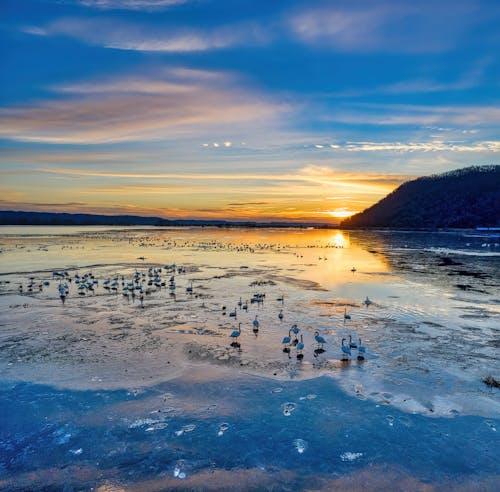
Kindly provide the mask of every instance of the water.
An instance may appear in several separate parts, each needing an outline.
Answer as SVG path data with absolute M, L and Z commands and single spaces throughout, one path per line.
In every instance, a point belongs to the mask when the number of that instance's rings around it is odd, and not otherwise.
M 486 387 L 481 378 L 500 375 L 498 357 L 500 306 L 498 238 L 471 234 L 377 233 L 306 230 L 203 229 L 3 228 L 0 238 L 0 300 L 2 311 L 0 342 L 0 490 L 54 489 L 152 490 L 279 490 L 372 488 L 376 490 L 461 489 L 496 490 L 500 404 L 498 390 Z M 280 343 L 295 323 L 305 344 L 301 360 L 293 344 L 287 354 Z M 122 283 L 133 281 L 136 270 L 141 275 L 144 301 L 122 294 Z M 352 347 L 350 360 L 342 361 L 342 339 L 347 343 L 366 345 L 365 360 L 358 360 L 359 350 Z M 54 271 L 67 273 L 69 293 L 62 304 Z M 97 281 L 93 290 L 78 294 L 84 275 Z M 231 347 L 230 333 L 241 323 L 240 347 Z M 163 286 L 155 287 L 153 270 L 160 267 Z M 325 338 L 324 352 L 318 351 L 314 331 Z M 104 288 L 118 277 L 119 291 Z M 257 293 L 266 294 L 262 302 L 250 302 Z M 257 335 L 252 330 L 256 314 L 260 323 Z M 168 283 L 174 275 L 175 298 Z M 164 269 L 175 263 L 175 274 Z

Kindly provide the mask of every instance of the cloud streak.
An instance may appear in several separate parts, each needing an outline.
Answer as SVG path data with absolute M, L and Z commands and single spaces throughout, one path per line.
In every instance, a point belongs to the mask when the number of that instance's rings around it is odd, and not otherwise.
M 199 52 L 222 49 L 237 45 L 257 45 L 265 43 L 270 39 L 271 33 L 257 24 L 246 22 L 238 24 L 215 27 L 211 29 L 198 29 L 191 27 L 182 28 L 177 26 L 166 28 L 144 23 L 130 22 L 108 18 L 62 18 L 51 22 L 44 26 L 28 26 L 23 29 L 26 34 L 42 36 L 66 36 L 93 45 L 120 50 L 148 52 L 180 53 Z
M 416 54 L 421 53 L 438 53 L 448 50 L 454 46 L 458 39 L 470 26 L 474 26 L 484 20 L 485 16 L 480 14 L 479 9 L 471 2 L 462 0 L 455 3 L 452 10 L 448 5 L 437 2 L 424 1 L 417 5 L 409 2 L 386 1 L 382 2 L 359 1 L 355 2 L 336 2 L 329 6 L 308 8 L 291 13 L 286 22 L 293 36 L 300 42 L 324 49 L 332 49 L 340 51 L 370 53 L 382 51 L 386 52 Z
M 189 0 L 77 0 L 78 3 L 83 6 L 104 10 L 143 10 L 150 11 L 167 9 L 177 5 L 181 5 L 189 2 Z
M 486 127 L 490 126 L 497 127 L 500 122 L 500 108 L 489 105 L 458 105 L 454 106 L 446 105 L 418 105 L 357 103 L 347 105 L 339 106 L 335 112 L 321 117 L 324 121 L 333 121 L 355 125 L 397 126 L 402 125 L 429 126 L 447 126 L 452 125 L 458 127 Z
M 261 125 L 276 123 L 282 113 L 290 109 L 287 105 L 275 103 L 266 99 L 263 95 L 240 87 L 233 83 L 232 77 L 208 72 L 199 80 L 200 71 L 167 71 L 163 79 L 117 77 L 103 81 L 60 87 L 57 97 L 23 106 L 0 109 L 0 136 L 14 140 L 60 144 L 73 143 L 84 144 L 167 139 L 225 132 L 251 126 L 257 122 Z M 180 83 L 179 72 L 183 78 Z

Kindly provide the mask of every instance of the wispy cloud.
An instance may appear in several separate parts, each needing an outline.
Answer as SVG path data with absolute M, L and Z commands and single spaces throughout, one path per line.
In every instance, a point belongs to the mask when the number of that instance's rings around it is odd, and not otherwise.
M 115 9 L 126 10 L 145 10 L 147 11 L 160 10 L 187 3 L 190 0 L 76 0 L 78 4 L 88 7 L 104 10 L 111 10 Z
M 476 25 L 479 20 L 485 18 L 473 2 L 463 0 L 455 2 L 451 10 L 448 4 L 437 2 L 425 1 L 418 4 L 394 1 L 374 2 L 361 0 L 356 2 L 336 2 L 329 6 L 308 8 L 292 13 L 287 20 L 289 28 L 297 40 L 325 49 L 333 49 L 341 51 L 365 52 L 428 53 L 445 51 L 451 48 L 469 25 Z
M 198 29 L 191 27 L 172 27 L 168 29 L 149 24 L 128 22 L 109 18 L 63 18 L 49 23 L 45 26 L 27 26 L 22 30 L 28 34 L 46 36 L 64 36 L 76 39 L 92 45 L 121 50 L 152 52 L 200 52 L 225 48 L 236 45 L 246 44 L 256 45 L 267 42 L 270 38 L 271 34 L 257 24 L 246 22 L 235 25 L 220 26 L 212 29 Z
M 400 153 L 417 152 L 482 152 L 486 153 L 491 152 L 500 152 L 500 141 L 493 140 L 489 141 L 481 141 L 469 143 L 458 141 L 448 141 L 431 139 L 431 140 L 424 142 L 379 142 L 374 141 L 348 142 L 334 145 L 334 151 L 339 152 L 345 151 L 348 152 L 396 152 Z M 332 152 L 332 146 L 327 144 L 320 144 L 311 146 L 311 150 L 318 149 L 324 149 L 324 152 Z
M 325 121 L 333 121 L 356 125 L 363 124 L 386 126 L 392 125 L 435 126 L 477 127 L 496 126 L 500 123 L 500 108 L 489 105 L 434 105 L 425 105 L 383 104 L 367 103 L 353 103 L 351 104 L 338 106 L 337 111 L 320 117 Z
M 391 95 L 398 96 L 406 94 L 425 94 L 441 92 L 458 91 L 464 91 L 479 87 L 483 81 L 485 72 L 493 63 L 493 59 L 489 57 L 485 57 L 477 62 L 458 77 L 453 80 L 440 81 L 432 78 L 423 78 L 403 80 L 374 87 L 353 88 L 328 94 L 330 96 L 340 98 L 355 98 L 376 95 Z
M 316 166 L 310 165 L 299 169 L 296 173 L 278 174 L 272 174 L 265 172 L 251 174 L 237 171 L 222 173 L 209 172 L 205 173 L 138 173 L 97 171 L 82 169 L 39 168 L 38 172 L 63 175 L 108 178 L 145 179 L 151 180 L 168 179 L 199 181 L 243 181 L 254 180 L 262 182 L 270 181 L 283 183 L 297 181 L 316 183 L 328 182 L 334 184 L 368 185 L 372 184 L 391 185 L 402 182 L 409 177 L 405 175 L 399 175 L 376 173 L 354 173 L 323 166 Z
M 163 78 L 122 76 L 110 79 L 56 87 L 57 97 L 18 107 L 0 109 L 0 136 L 14 140 L 55 143 L 95 143 L 166 139 L 217 133 L 224 134 L 257 123 L 264 126 L 276 121 L 290 107 L 266 99 L 263 95 L 238 86 L 230 74 L 226 77 L 219 73 L 176 69 L 163 71 Z

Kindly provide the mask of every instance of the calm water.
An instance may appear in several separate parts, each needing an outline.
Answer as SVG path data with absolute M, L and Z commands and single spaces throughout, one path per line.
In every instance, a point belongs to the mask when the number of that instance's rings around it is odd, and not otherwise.
M 328 230 L 162 229 L 6 227 L 0 229 L 0 299 L 2 311 L 0 342 L 0 488 L 8 490 L 46 489 L 157 490 L 311 490 L 444 490 L 498 489 L 500 406 L 498 390 L 489 388 L 480 381 L 489 374 L 499 379 L 500 284 L 500 238 L 472 233 L 348 233 Z M 283 353 L 281 342 L 295 323 L 304 342 L 303 358 L 299 360 L 295 346 Z M 359 350 L 353 347 L 348 361 L 343 361 L 342 343 L 349 342 L 366 345 L 365 360 L 358 361 Z M 121 290 L 139 278 L 144 299 Z M 240 348 L 231 348 L 229 335 L 241 322 Z M 80 289 L 85 274 L 95 282 L 93 290 Z M 59 284 L 69 284 L 64 304 L 59 297 Z M 316 330 L 325 340 L 323 352 L 317 350 Z M 249 302 L 256 293 L 265 293 L 264 303 Z M 252 332 L 255 315 L 259 321 L 259 333 Z M 108 288 L 117 279 L 116 291 Z M 169 287 L 173 275 L 175 290 Z

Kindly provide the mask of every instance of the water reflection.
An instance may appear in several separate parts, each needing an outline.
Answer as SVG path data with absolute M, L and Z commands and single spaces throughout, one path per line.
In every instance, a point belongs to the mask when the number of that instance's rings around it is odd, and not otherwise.
M 126 384 L 145 385 L 170 379 L 193 364 L 205 364 L 282 379 L 313 378 L 325 373 L 336 379 L 346 392 L 415 412 L 452 416 L 465 413 L 489 415 L 499 407 L 490 394 L 483 394 L 481 379 L 497 366 L 496 328 L 500 319 L 498 259 L 484 238 L 471 238 L 461 234 L 420 234 L 377 232 L 347 232 L 327 230 L 185 228 L 107 230 L 92 228 L 66 235 L 36 234 L 36 228 L 26 228 L 22 234 L 0 236 L 2 256 L 1 301 L 8 329 L 3 334 L 4 349 L 0 363 L 8 378 L 48 380 L 76 388 L 119 388 Z M 52 277 L 54 271 L 65 274 L 64 279 Z M 64 305 L 60 298 L 60 282 L 64 289 Z M 479 397 L 470 399 L 471 392 L 480 392 Z M 353 389 L 360 386 L 366 389 L 362 394 Z

